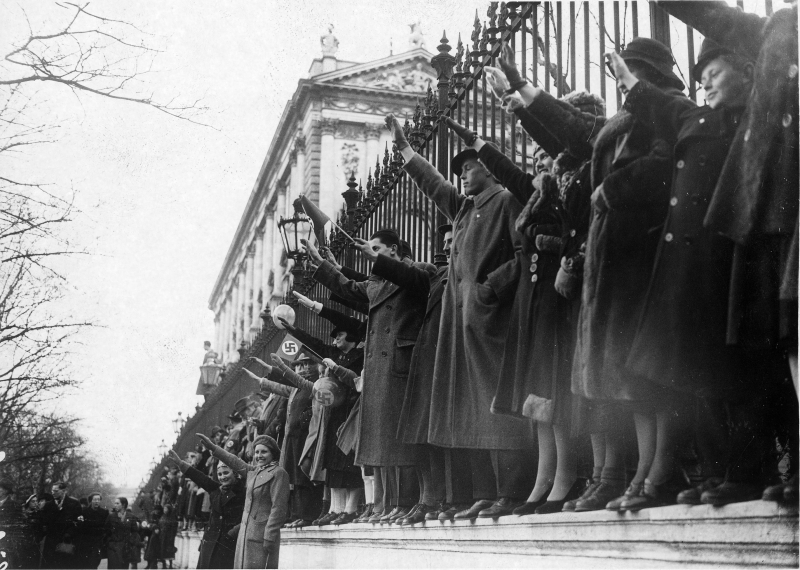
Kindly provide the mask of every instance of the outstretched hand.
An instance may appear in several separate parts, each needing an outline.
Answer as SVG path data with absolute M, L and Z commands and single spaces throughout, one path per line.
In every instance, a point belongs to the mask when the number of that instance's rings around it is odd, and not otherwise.
M 271 359 L 276 366 L 279 365 L 283 364 L 283 360 L 276 354 L 275 353 L 271 353 L 270 355 Z
M 377 252 L 373 251 L 368 241 L 361 238 L 354 238 L 354 242 L 352 243 L 352 247 L 360 252 L 369 260 L 373 262 L 377 260 L 379 255 Z
M 498 63 L 510 84 L 513 89 L 518 88 L 514 85 L 523 81 L 515 62 L 515 56 L 514 51 L 508 42 L 504 42 L 502 46 L 500 56 L 498 59 Z
M 178 465 L 179 465 L 184 462 L 183 461 L 180 457 L 174 450 L 170 450 L 167 459 Z
M 254 356 L 250 356 L 249 359 L 250 360 L 254 361 L 263 366 L 269 366 L 267 363 L 257 357 Z
M 196 435 L 210 450 L 214 445 L 210 438 L 208 437 L 204 434 L 200 433 L 196 433 Z
M 334 266 L 338 270 L 342 267 L 337 261 L 332 252 L 329 248 L 325 248 L 323 253 L 326 260 Z
M 282 317 L 278 317 L 278 319 L 286 330 L 291 331 L 289 332 L 296 330 L 296 327 L 295 327 L 289 323 Z
M 446 126 L 452 130 L 470 147 L 475 144 L 479 137 L 475 132 L 463 126 L 452 119 L 452 118 L 445 116 L 443 120 Z
M 305 239 L 300 239 L 301 243 L 305 248 L 311 260 L 317 265 L 322 264 L 324 260 L 320 254 L 316 246 L 312 243 Z
M 617 85 L 621 92 L 625 94 L 637 84 L 638 80 L 630 70 L 622 57 L 615 52 L 610 52 L 605 55 L 608 67 L 617 81 Z
M 385 123 L 387 128 L 392 134 L 393 140 L 399 150 L 402 150 L 407 147 L 410 146 L 404 134 L 402 126 L 399 121 L 394 115 L 390 113 L 385 118 Z

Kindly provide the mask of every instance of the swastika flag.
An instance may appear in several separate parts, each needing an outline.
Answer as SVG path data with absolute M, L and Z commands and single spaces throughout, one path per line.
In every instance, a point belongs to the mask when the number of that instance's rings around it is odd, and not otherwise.
M 280 344 L 276 354 L 286 361 L 293 362 L 302 351 L 303 346 L 302 342 L 297 339 L 290 334 L 288 332 Z

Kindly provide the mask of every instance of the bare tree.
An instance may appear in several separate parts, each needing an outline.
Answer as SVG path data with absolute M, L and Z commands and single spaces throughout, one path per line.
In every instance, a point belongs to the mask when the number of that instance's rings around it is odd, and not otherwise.
M 79 98 L 99 97 L 147 106 L 166 115 L 198 124 L 205 108 L 196 100 L 185 102 L 173 97 L 163 99 L 151 92 L 148 81 L 158 49 L 152 46 L 154 38 L 133 24 L 88 10 L 89 3 L 54 3 L 51 29 L 33 31 L 29 19 L 27 32 L 0 60 L 0 450 L 7 452 L 3 470 L 47 460 L 43 456 L 73 453 L 83 444 L 72 429 L 73 420 L 43 413 L 43 404 L 79 383 L 69 367 L 70 345 L 77 331 L 90 324 L 86 319 L 60 316 L 58 305 L 68 284 L 55 262 L 69 256 L 85 254 L 86 250 L 70 242 L 65 230 L 77 212 L 74 206 L 75 189 L 63 190 L 36 179 L 35 165 L 20 174 L 19 164 L 28 148 L 54 142 L 64 125 L 41 119 L 58 106 L 58 89 Z M 39 89 L 44 85 L 54 85 L 56 89 Z M 56 433 L 65 436 L 54 440 Z

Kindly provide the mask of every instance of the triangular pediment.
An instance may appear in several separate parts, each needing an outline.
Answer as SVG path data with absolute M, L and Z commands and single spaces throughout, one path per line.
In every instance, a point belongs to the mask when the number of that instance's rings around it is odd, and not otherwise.
M 436 80 L 436 73 L 429 62 L 432 55 L 424 49 L 419 48 L 403 53 L 389 56 L 385 58 L 353 66 L 314 77 L 314 82 L 331 85 L 342 85 L 414 93 L 423 93 L 427 91 L 429 85 L 435 89 Z

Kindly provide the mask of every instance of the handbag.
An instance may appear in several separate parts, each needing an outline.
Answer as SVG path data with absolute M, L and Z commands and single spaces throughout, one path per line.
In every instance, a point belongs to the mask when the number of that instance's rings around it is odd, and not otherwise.
M 55 550 L 56 553 L 71 555 L 74 555 L 75 551 L 75 545 L 71 543 L 61 542 L 56 545 Z

